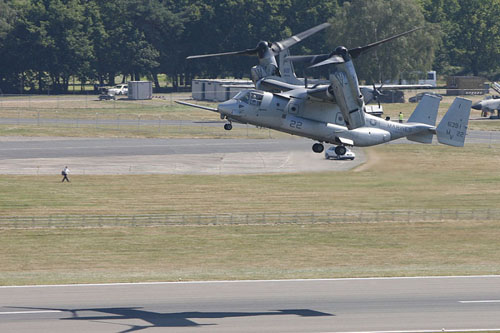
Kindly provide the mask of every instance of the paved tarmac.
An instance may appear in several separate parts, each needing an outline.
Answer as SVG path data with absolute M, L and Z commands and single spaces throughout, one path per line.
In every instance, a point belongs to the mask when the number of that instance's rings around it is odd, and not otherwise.
M 351 169 L 365 162 L 366 158 L 361 148 L 354 148 L 357 158 L 353 161 L 343 161 L 325 160 L 323 154 L 316 154 L 311 151 L 312 140 L 297 137 L 289 139 L 152 139 L 108 138 L 43 138 L 21 137 L 0 137 L 0 174 L 51 174 L 58 175 L 64 166 L 68 165 L 73 175 L 94 174 L 108 175 L 125 174 L 241 174 L 343 171 Z M 500 132 L 490 131 L 470 131 L 465 144 L 481 143 L 486 144 L 500 143 Z M 405 138 L 391 142 L 392 144 L 409 143 Z
M 0 287 L 0 332 L 234 332 L 422 332 L 500 330 L 500 276 L 482 277 L 399 278 L 315 280 L 252 281 L 94 285 L 20 287 Z
M 301 138 L 287 139 L 140 139 L 114 138 L 41 138 L 19 137 L 0 137 L 0 174 L 51 174 L 58 175 L 64 166 L 68 165 L 73 175 L 78 174 L 240 174 L 307 172 L 339 170 L 348 170 L 364 162 L 366 157 L 361 149 L 355 149 L 357 156 L 354 161 L 346 161 L 324 160 L 324 154 L 313 153 L 311 149 L 313 141 Z

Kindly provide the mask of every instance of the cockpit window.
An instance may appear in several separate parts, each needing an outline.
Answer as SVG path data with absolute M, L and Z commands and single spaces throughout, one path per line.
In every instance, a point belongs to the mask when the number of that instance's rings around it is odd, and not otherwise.
M 234 99 L 238 100 L 245 103 L 248 103 L 249 99 L 249 95 L 250 95 L 249 91 L 242 91 L 238 93 L 234 96 Z
M 263 94 L 261 93 L 255 92 L 251 92 L 250 95 L 250 99 L 249 104 L 253 105 L 260 106 L 261 103 L 263 98 Z
M 234 99 L 238 100 L 241 102 L 246 103 L 251 105 L 260 106 L 263 98 L 263 93 L 256 91 L 241 91 L 236 96 L 235 94 Z

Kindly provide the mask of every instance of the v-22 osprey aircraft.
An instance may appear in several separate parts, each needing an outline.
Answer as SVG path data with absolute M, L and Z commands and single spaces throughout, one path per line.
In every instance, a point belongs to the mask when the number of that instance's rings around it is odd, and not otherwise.
M 179 101 L 179 103 L 220 113 L 221 118 L 229 121 L 223 126 L 227 130 L 232 130 L 232 121 L 272 129 L 316 140 L 312 147 L 313 152 L 320 153 L 324 150 L 323 142 L 337 145 L 335 152 L 339 155 L 346 154 L 346 146 L 358 146 L 363 147 L 381 144 L 404 137 L 416 142 L 430 144 L 436 134 L 439 143 L 460 147 L 464 146 L 472 101 L 462 98 L 456 98 L 437 127 L 436 120 L 440 99 L 426 94 L 406 123 L 399 123 L 386 120 L 367 114 L 364 100 L 352 60 L 368 49 L 407 33 L 403 33 L 369 45 L 349 50 L 343 46 L 337 47 L 335 51 L 328 55 L 312 56 L 306 60 L 314 64 L 310 67 L 331 66 L 329 78 L 330 85 L 326 88 L 302 87 L 283 92 L 275 93 L 254 89 L 243 90 L 231 99 L 220 104 L 216 109 Z M 329 98 L 324 98 L 325 93 Z

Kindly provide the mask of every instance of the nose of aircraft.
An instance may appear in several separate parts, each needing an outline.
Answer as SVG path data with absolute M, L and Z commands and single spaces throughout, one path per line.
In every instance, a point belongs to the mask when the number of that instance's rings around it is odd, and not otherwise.
M 238 108 L 238 101 L 234 100 L 235 99 L 231 99 L 219 104 L 217 108 L 219 112 L 220 113 L 226 115 L 231 115 L 233 112 L 233 110 L 237 110 Z
M 471 107 L 476 110 L 481 110 L 482 108 L 482 106 L 480 102 L 478 102 L 473 105 Z

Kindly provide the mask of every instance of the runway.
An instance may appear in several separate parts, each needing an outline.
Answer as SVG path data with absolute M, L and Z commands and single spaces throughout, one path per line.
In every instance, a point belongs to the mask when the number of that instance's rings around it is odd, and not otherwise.
M 14 287 L 0 287 L 0 332 L 70 332 L 311 332 L 419 332 L 500 330 L 500 276 L 477 277 L 397 278 L 308 280 L 164 283 Z
M 357 156 L 354 161 L 344 161 L 324 160 L 324 154 L 313 153 L 311 149 L 313 141 L 301 138 L 283 139 L 140 139 L 118 138 L 41 138 L 19 137 L 0 137 L 0 174 L 49 174 L 58 175 L 64 166 L 68 165 L 73 175 L 99 174 L 103 175 L 126 174 L 241 174 L 298 172 L 337 171 L 348 170 L 364 162 L 366 157 L 361 149 L 355 149 Z
M 365 162 L 366 158 L 362 148 L 354 148 L 357 158 L 353 161 L 344 161 L 324 160 L 324 154 L 313 153 L 311 149 L 313 141 L 308 139 L 296 137 L 288 139 L 149 139 L 127 138 L 64 138 L 0 137 L 0 174 L 45 175 L 58 175 L 64 166 L 68 165 L 73 175 L 174 174 L 224 175 L 233 174 L 283 173 L 304 172 L 343 171 L 351 169 Z M 488 131 L 470 131 L 465 144 L 494 144 L 500 142 L 500 132 Z M 412 143 L 404 138 L 391 142 L 391 144 Z

